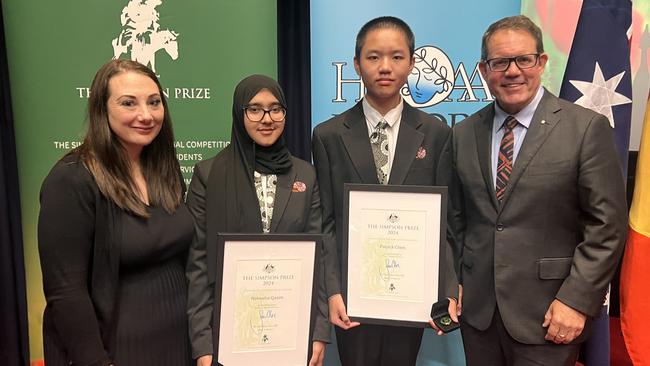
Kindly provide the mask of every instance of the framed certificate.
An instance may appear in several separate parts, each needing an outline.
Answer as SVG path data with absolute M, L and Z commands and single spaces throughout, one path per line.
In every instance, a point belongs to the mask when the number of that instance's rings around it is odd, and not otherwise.
M 342 266 L 343 296 L 346 303 L 348 316 L 362 323 L 419 327 L 427 327 L 432 304 L 438 301 L 440 286 L 444 286 L 445 267 L 440 265 L 440 259 L 445 257 L 447 187 L 344 184 L 344 194 Z
M 214 354 L 218 363 L 223 366 L 242 365 L 301 365 L 306 365 L 311 355 L 311 337 L 318 293 L 318 281 L 321 235 L 304 234 L 218 234 L 217 261 L 217 275 L 222 274 L 215 284 L 213 327 Z

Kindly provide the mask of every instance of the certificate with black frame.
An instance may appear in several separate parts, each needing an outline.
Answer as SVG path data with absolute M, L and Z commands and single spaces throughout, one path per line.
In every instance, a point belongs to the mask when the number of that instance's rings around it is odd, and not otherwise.
M 322 236 L 313 234 L 218 234 L 217 261 L 217 272 L 222 278 L 215 283 L 213 326 L 213 345 L 217 363 L 224 366 L 245 365 L 307 365 L 311 352 L 311 341 L 317 305 L 320 252 Z
M 432 304 L 437 302 L 445 282 L 445 266 L 440 266 L 440 258 L 446 258 L 446 225 L 447 187 L 351 184 L 347 182 L 344 187 L 342 262 L 342 291 L 349 318 L 362 323 L 417 327 L 427 327 Z

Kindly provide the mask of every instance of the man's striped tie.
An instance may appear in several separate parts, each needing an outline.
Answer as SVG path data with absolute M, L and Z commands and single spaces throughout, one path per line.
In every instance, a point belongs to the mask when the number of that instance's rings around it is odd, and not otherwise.
M 514 138 L 513 129 L 517 126 L 518 122 L 513 116 L 508 116 L 504 123 L 504 134 L 500 144 L 497 170 L 496 177 L 496 196 L 499 202 L 501 201 L 505 192 L 512 170 L 513 162 Z

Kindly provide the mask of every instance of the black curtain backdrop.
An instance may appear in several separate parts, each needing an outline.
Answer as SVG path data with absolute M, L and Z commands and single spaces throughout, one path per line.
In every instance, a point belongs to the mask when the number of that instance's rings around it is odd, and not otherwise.
M 22 236 L 16 152 L 11 104 L 3 15 L 0 7 L 0 163 L 0 295 L 0 365 L 7 366 L 27 366 L 29 362 L 27 316 Z
M 277 33 L 278 81 L 284 90 L 288 106 L 284 136 L 288 147 L 293 155 L 311 163 L 311 103 L 310 62 L 310 2 L 306 0 L 277 0 Z

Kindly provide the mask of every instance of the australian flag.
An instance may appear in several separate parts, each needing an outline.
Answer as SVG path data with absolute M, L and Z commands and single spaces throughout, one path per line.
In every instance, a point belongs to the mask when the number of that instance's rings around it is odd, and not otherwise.
M 560 92 L 560 97 L 596 111 L 608 117 L 615 132 L 621 165 L 626 173 L 630 133 L 632 102 L 632 90 L 630 60 L 630 48 L 627 33 L 631 26 L 632 16 L 632 2 L 628 0 L 584 0 L 582 6 L 578 22 Z
M 610 124 L 613 128 L 622 169 L 625 177 L 627 171 L 632 105 L 632 90 L 630 60 L 630 48 L 627 34 L 631 27 L 632 15 L 632 0 L 584 0 L 582 6 L 560 93 L 562 98 L 598 112 L 608 117 Z M 610 351 L 609 318 L 604 310 L 602 315 L 594 322 L 592 336 L 583 349 L 582 358 L 586 366 L 608 366 L 610 361 Z

